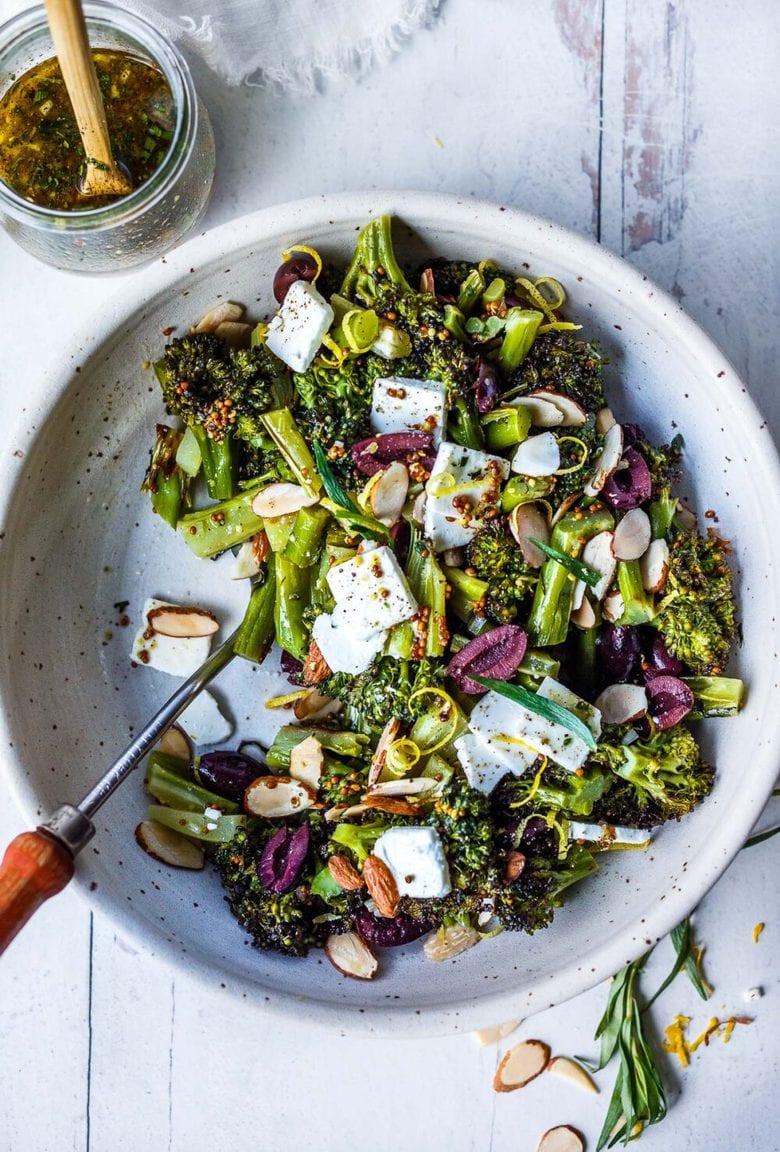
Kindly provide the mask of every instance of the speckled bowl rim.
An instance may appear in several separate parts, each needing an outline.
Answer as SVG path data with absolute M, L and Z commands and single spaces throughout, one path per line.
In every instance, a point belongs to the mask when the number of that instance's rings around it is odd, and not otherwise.
M 360 221 L 382 212 L 393 212 L 414 225 L 415 217 L 436 215 L 448 227 L 494 224 L 496 233 L 534 234 L 588 268 L 589 279 L 624 290 L 637 310 L 696 361 L 711 393 L 726 400 L 744 426 L 762 427 L 761 415 L 725 356 L 673 298 L 622 259 L 587 238 L 546 219 L 481 200 L 444 194 L 381 191 L 322 195 L 260 210 L 197 236 L 172 253 L 136 273 L 135 283 L 126 283 L 49 366 L 50 385 L 27 417 L 39 430 L 52 414 L 72 375 L 72 351 L 77 347 L 90 357 L 148 299 L 173 286 L 193 269 L 227 256 L 263 236 L 295 231 L 303 235 L 327 222 Z M 266 994 L 252 981 L 234 977 L 226 988 L 218 966 L 187 954 L 161 936 L 150 942 L 149 923 L 99 889 L 92 892 L 76 871 L 74 888 L 94 908 L 101 910 L 145 953 L 217 990 L 244 997 L 243 1004 L 354 1034 L 393 1035 L 434 1035 L 467 1031 L 519 1017 L 565 1001 L 596 985 L 642 953 L 648 938 L 661 939 L 698 904 L 738 852 L 760 814 L 774 785 L 777 769 L 768 740 L 766 752 L 751 761 L 751 786 L 738 809 L 731 809 L 729 820 L 689 863 L 680 889 L 655 908 L 638 933 L 625 929 L 588 954 L 587 971 L 572 961 L 537 987 L 533 1005 L 527 990 L 504 991 L 425 1010 L 400 1007 L 360 1009 L 279 992 Z M 780 506 L 780 459 L 768 433 L 754 442 L 751 465 L 762 473 L 769 506 Z M 13 798 L 32 827 L 38 822 L 38 797 L 12 753 L 5 773 Z M 20 460 L 3 458 L 0 464 L 0 518 L 11 503 L 20 468 Z M 5 701 L 0 699 L 0 742 L 7 750 L 10 737 Z M 780 565 L 772 573 L 775 596 L 780 603 Z M 780 712 L 774 716 L 774 746 L 780 746 Z

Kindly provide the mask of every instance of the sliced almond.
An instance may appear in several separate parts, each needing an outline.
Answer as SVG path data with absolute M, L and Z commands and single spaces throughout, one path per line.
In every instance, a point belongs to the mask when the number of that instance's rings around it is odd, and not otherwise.
M 526 408 L 529 412 L 532 425 L 536 427 L 555 427 L 563 424 L 564 416 L 559 408 L 548 400 L 535 394 L 530 394 L 509 401 L 509 406 Z
M 622 427 L 618 424 L 613 424 L 605 434 L 603 448 L 596 462 L 593 474 L 584 489 L 586 495 L 595 496 L 602 490 L 607 480 L 617 468 L 621 460 L 623 448 L 623 434 Z
M 357 979 L 370 980 L 375 976 L 378 969 L 378 960 L 367 944 L 354 932 L 330 935 L 324 946 L 325 954 L 330 961 L 343 975 Z
M 472 1035 L 480 1046 L 486 1046 L 495 1043 L 509 1035 L 517 1029 L 522 1022 L 520 1019 L 509 1021 L 503 1024 L 491 1027 L 475 1030 Z
M 179 638 L 198 638 L 212 635 L 219 630 L 219 622 L 213 614 L 203 609 L 183 606 L 169 605 L 152 609 L 146 617 L 150 628 L 160 635 Z
M 298 720 L 319 720 L 335 714 L 341 710 L 343 704 L 337 699 L 333 699 L 318 692 L 316 688 L 312 688 L 294 701 L 293 706 L 293 712 Z
M 477 944 L 480 939 L 479 933 L 472 927 L 462 924 L 455 924 L 439 930 L 429 935 L 424 944 L 424 951 L 427 958 L 435 962 L 441 962 L 450 959 Z
M 613 549 L 614 555 L 618 560 L 631 561 L 639 559 L 647 550 L 651 541 L 651 526 L 649 517 L 643 509 L 638 507 L 629 510 L 619 522 L 614 532 Z
M 596 1084 L 584 1068 L 574 1060 L 563 1056 L 554 1056 L 548 1064 L 548 1071 L 568 1080 L 590 1093 L 598 1094 L 599 1090 Z
M 191 840 L 176 831 L 154 821 L 148 820 L 140 823 L 135 830 L 135 837 L 138 844 L 148 855 L 167 865 L 183 869 L 198 870 L 204 867 L 205 856 L 202 848 Z
M 301 781 L 316 793 L 319 785 L 324 765 L 324 758 L 321 742 L 313 736 L 309 736 L 300 743 L 293 747 L 290 753 L 290 776 L 295 780 Z
M 363 880 L 360 874 L 345 856 L 338 854 L 333 854 L 328 861 L 328 869 L 335 882 L 343 889 L 349 891 L 355 891 L 363 888 Z
M 696 513 L 687 505 L 679 500 L 675 517 L 681 528 L 686 531 L 696 530 L 698 523 Z
M 511 1091 L 524 1086 L 543 1072 L 547 1065 L 550 1057 L 550 1048 L 540 1040 L 530 1039 L 522 1042 L 507 1050 L 497 1068 L 493 1083 L 494 1089 L 499 1092 Z
M 555 436 L 549 432 L 530 436 L 518 446 L 511 463 L 511 468 L 514 473 L 528 476 L 541 477 L 552 476 L 560 466 L 560 450 Z
M 623 597 L 619 591 L 615 590 L 605 597 L 602 607 L 602 612 L 606 620 L 611 623 L 615 623 L 623 616 L 625 608 Z
M 545 390 L 539 390 L 529 394 L 535 398 L 540 398 L 554 405 L 561 413 L 563 418 L 561 423 L 561 427 L 580 427 L 586 423 L 587 416 L 580 404 L 571 398 L 561 393 Z
M 406 501 L 409 485 L 409 473 L 402 463 L 395 461 L 380 473 L 370 493 L 370 503 L 373 514 L 382 523 L 391 526 L 398 521 Z
M 179 758 L 190 762 L 192 758 L 192 746 L 188 736 L 179 726 L 173 725 L 163 733 L 158 744 L 158 749 L 161 753 Z
M 270 549 L 266 533 L 262 530 L 241 545 L 235 557 L 231 573 L 231 580 L 251 578 L 259 573 L 263 563 L 267 557 Z
M 244 321 L 222 321 L 214 331 L 215 335 L 225 341 L 233 349 L 249 348 L 251 342 L 252 326 Z
M 400 728 L 400 721 L 392 717 L 385 726 L 380 737 L 372 758 L 367 780 L 367 785 L 370 790 L 378 780 L 384 767 L 389 748 L 396 739 Z
M 195 333 L 214 333 L 221 323 L 241 321 L 245 312 L 244 307 L 236 303 L 226 301 L 219 304 L 204 315 L 191 331 Z
M 310 786 L 289 776 L 262 776 L 252 782 L 246 790 L 244 797 L 244 806 L 247 812 L 253 815 L 270 819 L 286 817 L 300 812 L 315 805 L 317 801 L 316 793 Z
M 668 545 L 665 540 L 659 539 L 651 542 L 647 550 L 640 560 L 640 569 L 643 586 L 645 590 L 651 593 L 657 593 L 663 590 L 668 579 L 670 554 Z
M 565 514 L 582 499 L 582 492 L 574 492 L 565 498 L 557 508 L 550 522 L 550 526 L 554 527 Z
M 345 819 L 372 810 L 387 812 L 394 815 L 411 816 L 419 815 L 418 807 L 404 799 L 367 793 L 360 803 L 344 808 L 329 809 L 326 813 L 326 819 Z
M 596 698 L 595 705 L 601 713 L 603 722 L 609 724 L 624 724 L 638 719 L 646 714 L 648 703 L 646 691 L 643 686 L 624 683 L 619 683 L 608 687 Z
M 412 520 L 418 525 L 422 525 L 424 521 L 427 501 L 427 492 L 423 489 L 415 498 L 412 506 L 411 515 Z
M 537 539 L 549 544 L 550 532 L 547 518 L 538 506 L 531 504 L 522 504 L 515 507 L 508 516 L 510 532 L 519 546 L 524 559 L 531 568 L 541 568 L 547 558 L 532 540 Z
M 584 1152 L 585 1146 L 583 1138 L 578 1131 L 567 1125 L 562 1125 L 548 1130 L 543 1135 L 537 1147 L 537 1152 Z
M 257 516 L 272 519 L 298 512 L 303 508 L 317 503 L 318 499 L 317 495 L 310 495 L 302 486 L 287 482 L 278 482 L 265 487 L 254 496 L 252 503 L 252 509 Z
M 436 786 L 436 780 L 432 778 L 419 777 L 415 778 L 404 778 L 379 782 L 373 785 L 362 799 L 367 801 L 377 796 L 398 797 L 423 794 Z
M 580 629 L 584 631 L 595 627 L 597 620 L 595 611 L 588 597 L 584 596 L 582 601 L 578 609 L 572 613 L 571 619 L 573 624 Z
M 442 562 L 449 567 L 464 567 L 466 559 L 466 552 L 464 548 L 460 547 L 445 550 L 441 556 Z
M 399 893 L 395 878 L 385 862 L 373 854 L 367 856 L 363 866 L 363 878 L 369 893 L 375 904 L 380 916 L 391 918 L 397 914 L 398 909 Z
M 604 436 L 610 428 L 614 426 L 616 422 L 614 415 L 609 407 L 603 407 L 597 414 L 595 420 L 595 428 L 598 434 Z
M 595 602 L 601 602 L 613 580 L 616 567 L 616 562 L 614 551 L 613 532 L 605 531 L 598 534 L 586 542 L 581 558 L 583 562 L 598 573 L 600 577 L 599 581 L 591 587 L 591 593 Z

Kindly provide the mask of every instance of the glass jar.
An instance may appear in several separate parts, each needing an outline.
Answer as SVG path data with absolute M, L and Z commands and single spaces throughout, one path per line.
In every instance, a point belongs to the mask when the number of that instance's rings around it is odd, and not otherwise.
M 206 210 L 213 183 L 215 163 L 214 139 L 207 112 L 197 97 L 188 66 L 176 48 L 142 17 L 97 0 L 83 4 L 91 47 L 124 51 L 145 62 L 156 65 L 164 75 L 172 93 L 176 118 L 171 144 L 161 165 L 146 182 L 129 194 L 108 205 L 77 212 L 60 211 L 30 203 L 0 180 L 0 221 L 10 236 L 33 256 L 67 271 L 90 273 L 119 272 L 148 261 L 171 249 L 196 225 Z M 25 11 L 0 27 L 0 96 L 22 74 L 55 54 L 43 6 Z

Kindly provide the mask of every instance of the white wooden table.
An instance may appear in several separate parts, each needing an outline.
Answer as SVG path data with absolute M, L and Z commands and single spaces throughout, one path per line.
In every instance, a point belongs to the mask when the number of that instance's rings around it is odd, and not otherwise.
M 321 191 L 392 186 L 470 193 L 551 216 L 618 251 L 677 296 L 726 352 L 777 429 L 775 304 L 778 284 L 776 129 L 778 22 L 774 0 L 683 0 L 649 3 L 645 0 L 446 0 L 434 25 L 413 38 L 389 67 L 311 98 L 292 99 L 249 88 L 227 90 L 196 65 L 197 80 L 215 123 L 220 171 L 207 226 L 254 208 Z M 43 910 L 0 963 L 0 1149 L 4 1152 L 134 1152 L 275 1149 L 533 1152 L 544 1128 L 565 1121 L 582 1129 L 594 1149 L 611 1083 L 602 1073 L 602 1096 L 592 1098 L 549 1076 L 523 1092 L 498 1097 L 489 1086 L 503 1045 L 480 1050 L 469 1037 L 407 1041 L 351 1039 L 268 1017 L 261 1009 L 204 989 L 135 951 L 73 894 L 66 893 Z M 672 1115 L 642 1138 L 642 1148 L 778 1152 L 775 1078 L 778 1065 L 778 904 L 775 886 L 780 839 L 743 852 L 704 902 L 696 919 L 716 993 L 704 1007 L 682 979 L 659 1002 L 651 1023 L 656 1036 L 679 1010 L 703 1026 L 710 1015 L 749 1011 L 756 1023 L 698 1053 L 687 1071 L 665 1063 Z M 0 451 L 10 450 L 10 428 L 23 429 L 25 402 L 45 381 L 47 349 L 64 340 L 119 282 L 69 278 L 35 263 L 0 235 L 0 283 L 4 336 L 0 370 Z M 595 1052 L 591 1036 L 605 999 L 605 987 L 527 1021 L 514 1038 L 536 1036 L 569 1054 Z M 0 807 L 0 843 L 23 827 L 9 801 Z M 658 948 L 653 973 L 671 960 L 668 942 Z M 741 995 L 756 985 L 766 994 L 748 1007 Z M 9 15 L 18 0 L 0 0 L 0 15 Z M 757 921 L 767 922 L 758 945 L 751 938 Z

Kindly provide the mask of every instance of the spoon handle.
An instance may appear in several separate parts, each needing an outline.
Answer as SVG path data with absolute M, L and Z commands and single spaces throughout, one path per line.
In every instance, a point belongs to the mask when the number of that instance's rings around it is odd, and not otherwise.
M 81 191 L 87 196 L 105 194 L 123 195 L 132 190 L 132 186 L 116 166 L 112 154 L 104 106 L 89 43 L 85 18 L 79 0 L 45 0 L 48 21 L 52 39 L 88 161 Z
M 74 873 L 74 862 L 72 856 L 63 845 L 40 831 L 20 833 L 8 846 L 0 866 L 0 955 L 39 907 L 49 898 L 63 890 Z

